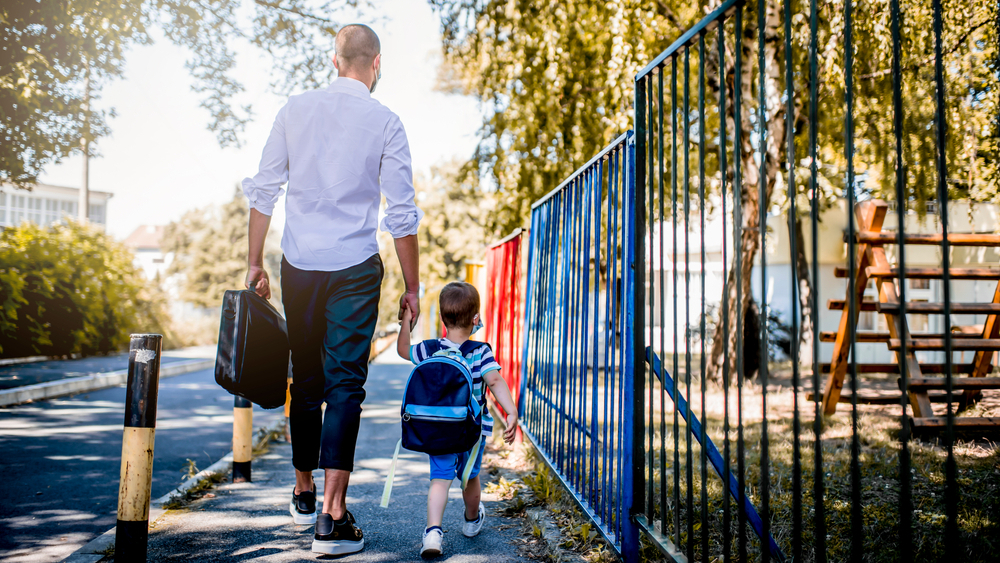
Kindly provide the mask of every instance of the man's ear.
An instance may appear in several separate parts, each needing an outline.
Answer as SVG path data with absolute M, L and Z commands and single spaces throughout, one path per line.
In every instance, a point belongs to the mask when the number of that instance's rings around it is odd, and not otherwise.
M 373 62 L 373 69 L 377 71 L 376 72 L 377 74 L 379 67 L 380 69 L 381 61 L 381 53 L 380 53 L 378 54 L 377 54 Z
M 336 53 L 334 53 L 332 59 L 333 64 L 336 69 L 337 69 L 339 74 L 339 64 Z

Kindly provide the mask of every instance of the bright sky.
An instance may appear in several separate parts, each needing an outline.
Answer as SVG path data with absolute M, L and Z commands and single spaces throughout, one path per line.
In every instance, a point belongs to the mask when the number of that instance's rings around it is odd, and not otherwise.
M 166 224 L 190 209 L 230 200 L 237 182 L 256 173 L 259 157 L 274 117 L 284 100 L 268 91 L 270 77 L 266 70 L 267 61 L 249 49 L 240 53 L 237 75 L 247 89 L 245 101 L 254 104 L 255 119 L 247 128 L 242 149 L 220 149 L 214 134 L 207 130 L 209 114 L 199 107 L 199 96 L 190 90 L 191 81 L 184 65 L 187 53 L 164 39 L 131 52 L 124 78 L 104 89 L 103 107 L 114 107 L 118 116 L 111 121 L 112 135 L 97 142 L 101 156 L 90 161 L 90 189 L 114 193 L 108 208 L 108 232 L 120 240 L 141 224 Z M 481 115 L 474 99 L 433 92 L 440 57 L 440 24 L 425 0 L 385 0 L 379 3 L 389 19 L 374 27 L 382 43 L 382 78 L 374 96 L 399 115 L 408 133 L 415 175 L 450 159 L 471 156 Z M 48 169 L 41 177 L 43 183 L 76 187 L 81 183 L 82 159 L 76 156 Z M 271 224 L 280 232 L 284 222 L 284 205 L 278 204 Z

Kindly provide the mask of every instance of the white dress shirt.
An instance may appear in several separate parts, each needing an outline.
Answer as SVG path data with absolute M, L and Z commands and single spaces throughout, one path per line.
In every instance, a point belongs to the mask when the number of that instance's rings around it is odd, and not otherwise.
M 399 117 L 373 98 L 365 85 L 353 78 L 337 78 L 328 88 L 292 96 L 278 113 L 263 151 L 258 172 L 254 177 L 243 179 L 242 186 L 251 208 L 269 216 L 283 190 L 281 186 L 287 182 L 286 219 L 281 246 L 286 260 L 297 269 L 317 271 L 339 271 L 361 263 L 379 251 L 376 235 L 381 194 L 385 195 L 388 207 L 380 228 L 396 238 L 416 234 L 423 213 L 415 206 L 410 153 L 405 132 Z

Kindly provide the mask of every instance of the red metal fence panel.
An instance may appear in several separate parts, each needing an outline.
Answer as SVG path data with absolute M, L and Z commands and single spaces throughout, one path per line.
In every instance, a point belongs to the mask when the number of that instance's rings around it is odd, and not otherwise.
M 485 338 L 492 347 L 495 355 L 502 369 L 502 374 L 510 389 L 515 405 L 519 405 L 521 384 L 521 340 L 523 321 L 523 300 L 521 276 L 521 246 L 523 232 L 519 229 L 509 236 L 487 249 L 486 262 L 486 280 L 485 303 L 483 318 L 486 333 Z

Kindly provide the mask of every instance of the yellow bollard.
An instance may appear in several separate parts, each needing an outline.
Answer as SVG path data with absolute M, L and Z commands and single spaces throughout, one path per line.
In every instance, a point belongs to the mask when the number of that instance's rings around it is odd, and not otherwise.
M 253 421 L 252 402 L 240 396 L 234 396 L 233 448 L 232 478 L 234 482 L 251 482 L 251 477 Z
M 115 561 L 130 562 L 147 561 L 148 525 L 153 457 L 159 370 L 162 336 L 157 334 L 133 334 L 130 338 L 130 350 L 121 463 L 115 546 Z

